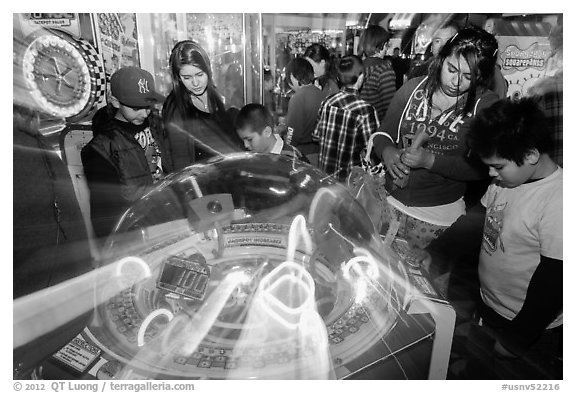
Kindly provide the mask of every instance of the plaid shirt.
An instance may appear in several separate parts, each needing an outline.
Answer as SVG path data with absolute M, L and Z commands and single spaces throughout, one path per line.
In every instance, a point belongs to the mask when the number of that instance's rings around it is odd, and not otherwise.
M 552 133 L 553 141 L 553 148 L 549 155 L 558 165 L 563 166 L 563 75 L 543 79 L 537 91 L 537 99 L 541 108 L 549 122 L 549 126 Z
M 375 108 L 360 98 L 357 90 L 345 86 L 341 91 L 329 97 L 321 104 L 316 125 L 312 137 L 314 141 L 318 141 L 320 146 L 319 161 L 319 167 L 328 174 L 334 176 L 341 181 L 345 181 L 353 165 L 360 165 L 360 153 L 367 145 L 370 135 L 378 129 L 379 123 Z

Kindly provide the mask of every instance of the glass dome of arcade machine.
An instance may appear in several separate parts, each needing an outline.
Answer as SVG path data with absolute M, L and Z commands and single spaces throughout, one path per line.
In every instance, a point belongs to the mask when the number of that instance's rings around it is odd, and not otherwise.
M 159 378 L 243 378 L 304 379 L 341 377 L 339 369 L 360 356 L 375 343 L 384 340 L 406 307 L 407 291 L 405 270 L 389 254 L 365 211 L 345 188 L 315 168 L 284 156 L 241 153 L 194 165 L 169 176 L 125 213 L 106 247 L 106 264 L 102 265 L 95 316 L 89 327 L 92 340 L 126 366 L 116 378 L 129 378 L 133 373 Z

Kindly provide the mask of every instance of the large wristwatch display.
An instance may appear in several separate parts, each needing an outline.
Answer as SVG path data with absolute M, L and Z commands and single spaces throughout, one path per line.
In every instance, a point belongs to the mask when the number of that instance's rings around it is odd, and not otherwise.
M 64 118 L 72 122 L 83 119 L 104 100 L 105 92 L 105 75 L 102 63 L 95 49 L 85 40 L 73 37 L 61 31 L 47 29 L 34 35 L 23 56 L 23 69 L 24 79 L 36 104 L 44 111 L 56 117 Z

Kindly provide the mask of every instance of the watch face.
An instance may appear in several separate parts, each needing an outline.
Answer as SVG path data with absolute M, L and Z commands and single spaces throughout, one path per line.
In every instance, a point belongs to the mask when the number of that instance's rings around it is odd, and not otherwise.
M 25 78 L 34 99 L 44 110 L 58 117 L 68 117 L 78 114 L 86 107 L 90 98 L 91 86 L 90 71 L 82 53 L 72 44 L 60 36 L 47 34 L 37 38 L 28 46 L 23 59 L 23 70 Z

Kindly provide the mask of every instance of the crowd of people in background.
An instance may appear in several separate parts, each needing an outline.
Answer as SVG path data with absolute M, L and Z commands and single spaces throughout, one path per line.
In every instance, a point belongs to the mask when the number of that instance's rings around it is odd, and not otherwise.
M 168 58 L 173 87 L 167 98 L 156 93 L 152 75 L 136 66 L 119 69 L 111 78 L 108 105 L 97 112 L 92 121 L 93 139 L 82 149 L 82 161 L 90 192 L 91 221 L 97 236 L 103 239 L 110 234 L 123 212 L 167 174 L 217 155 L 247 150 L 256 154 L 283 154 L 317 167 L 344 184 L 353 166 L 359 166 L 362 152 L 375 132 L 373 159 L 383 163 L 386 171 L 386 203 L 382 206 L 399 225 L 396 236 L 407 240 L 410 247 L 429 251 L 433 257 L 428 271 L 434 279 L 452 270 L 447 253 L 442 253 L 440 245 L 458 241 L 460 234 L 450 230 L 467 218 L 481 218 L 473 255 L 465 256 L 479 271 L 472 333 L 489 342 L 480 352 L 469 349 L 467 366 L 453 372 L 460 378 L 561 378 L 562 305 L 562 70 L 532 88 L 533 99 L 514 102 L 506 97 L 506 82 L 497 64 L 498 44 L 494 35 L 476 27 L 449 24 L 437 30 L 432 39 L 430 59 L 409 71 L 399 57 L 399 48 L 394 48 L 392 57 L 387 56 L 390 34 L 380 26 L 367 26 L 360 38 L 357 54 L 335 59 L 322 44 L 311 44 L 301 57 L 293 58 L 285 68 L 286 81 L 294 93 L 289 102 L 285 125 L 279 126 L 268 108 L 258 103 L 228 106 L 213 80 L 209 56 L 199 44 L 190 40 L 178 41 Z M 554 29 L 551 38 L 555 56 L 562 59 L 562 30 Z M 18 122 L 22 137 L 36 143 L 33 135 Z M 54 167 L 44 160 L 49 174 Z

